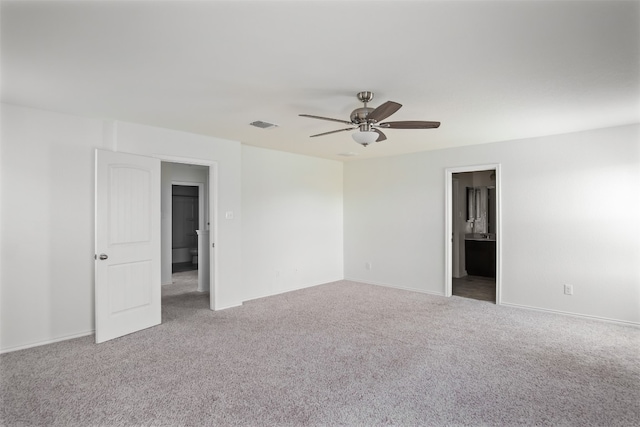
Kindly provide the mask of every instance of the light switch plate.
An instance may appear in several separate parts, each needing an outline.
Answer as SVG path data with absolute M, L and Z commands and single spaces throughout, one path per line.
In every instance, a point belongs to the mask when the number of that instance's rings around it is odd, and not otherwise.
M 234 218 L 234 214 L 233 211 L 227 211 L 225 214 L 225 218 L 228 219 L 232 219 Z

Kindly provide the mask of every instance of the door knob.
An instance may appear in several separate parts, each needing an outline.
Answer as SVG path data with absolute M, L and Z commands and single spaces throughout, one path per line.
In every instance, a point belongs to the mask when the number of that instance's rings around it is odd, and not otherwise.
M 108 259 L 108 255 L 107 255 L 103 253 L 99 255 L 99 259 L 101 260 L 105 260 Z

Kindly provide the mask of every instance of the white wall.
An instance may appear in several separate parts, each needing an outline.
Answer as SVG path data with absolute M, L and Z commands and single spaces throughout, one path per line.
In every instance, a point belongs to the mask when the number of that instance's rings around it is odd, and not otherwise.
M 250 299 L 343 279 L 343 237 L 342 233 L 343 199 L 343 164 L 339 162 L 247 146 L 242 146 L 243 264 L 243 280 L 246 299 Z
M 10 106 L 2 104 L 1 157 L 0 173 L 2 198 L 0 231 L 2 252 L 2 268 L 0 272 L 0 350 L 57 340 L 92 333 L 94 321 L 94 149 L 103 146 L 103 121 Z
M 502 299 L 503 303 L 636 323 L 640 322 L 640 244 L 637 231 L 637 214 L 640 210 L 640 125 L 632 125 L 585 132 L 427 152 L 388 158 L 349 162 L 345 166 L 345 278 L 444 295 L 444 187 L 445 168 L 463 166 L 500 163 L 502 178 Z M 563 295 L 564 283 L 574 285 L 574 296 Z M 365 269 L 365 262 L 372 262 L 372 270 Z

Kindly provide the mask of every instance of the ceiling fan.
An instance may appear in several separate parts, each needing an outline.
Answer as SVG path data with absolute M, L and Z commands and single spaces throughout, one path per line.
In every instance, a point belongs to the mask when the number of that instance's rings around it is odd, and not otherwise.
M 402 106 L 401 104 L 391 101 L 386 102 L 374 109 L 366 105 L 374 98 L 373 92 L 367 91 L 357 93 L 357 98 L 364 103 L 364 107 L 358 108 L 353 111 L 350 116 L 350 121 L 305 114 L 299 114 L 299 116 L 342 123 L 349 125 L 350 127 L 342 129 L 311 135 L 311 137 L 316 137 L 350 130 L 359 129 L 358 131 L 352 134 L 354 140 L 365 147 L 374 142 L 386 140 L 386 135 L 379 129 L 425 129 L 438 128 L 441 122 L 429 121 L 400 121 L 380 122 L 399 110 Z

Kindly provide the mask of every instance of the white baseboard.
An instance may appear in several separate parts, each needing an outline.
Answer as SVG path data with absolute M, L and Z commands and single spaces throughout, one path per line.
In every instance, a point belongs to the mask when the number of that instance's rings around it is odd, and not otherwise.
M 262 294 L 258 296 L 253 296 L 243 301 L 246 302 L 259 299 L 283 294 L 309 288 L 339 281 L 347 279 L 340 278 L 335 280 L 323 281 L 318 283 L 306 284 L 299 287 L 291 288 L 292 289 L 287 289 L 272 293 L 268 293 Z
M 640 327 L 640 322 L 635 322 L 598 316 L 588 315 L 577 313 L 570 312 L 559 310 L 548 309 L 524 305 L 505 302 L 501 302 L 499 305 L 523 309 L 541 312 L 551 313 L 580 318 L 587 319 L 602 321 L 619 324 L 630 326 Z
M 243 303 L 241 301 L 241 303 L 224 306 L 216 306 L 214 310 L 215 311 L 219 311 L 232 308 L 238 307 L 242 306 Z
M 385 287 L 408 291 L 421 293 L 431 295 L 444 297 L 445 296 L 444 292 L 426 291 L 428 290 L 419 289 L 391 284 L 379 282 L 367 281 L 359 279 L 353 278 L 345 278 L 342 280 L 346 280 L 366 284 Z
M 0 354 L 2 354 L 40 346 L 73 339 L 91 335 L 95 334 L 95 330 L 91 330 L 86 332 L 59 337 L 54 339 L 46 340 L 35 342 L 29 344 L 11 347 L 4 349 L 0 349 Z
M 563 311 L 559 310 L 548 309 L 530 306 L 505 302 L 501 302 L 497 305 L 507 306 L 517 308 L 550 313 L 563 315 L 587 319 L 602 321 L 636 327 L 640 327 L 640 322 L 636 322 L 610 318 Z M 383 283 L 368 281 L 352 278 L 345 278 L 344 280 L 367 284 L 392 288 L 439 296 L 445 296 L 444 293 L 429 291 Z
M 273 296 L 280 295 L 291 292 L 308 288 L 314 286 L 318 286 L 316 285 L 309 285 L 311 286 L 306 286 L 289 289 L 278 291 L 277 292 L 261 294 L 257 296 L 253 296 L 248 298 L 248 299 L 243 300 L 243 302 L 247 302 L 256 300 Z

